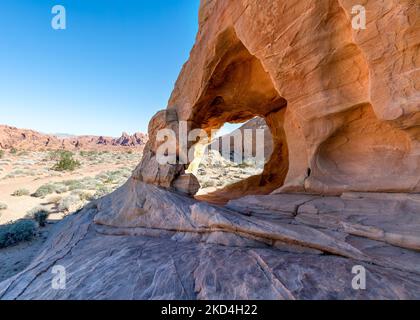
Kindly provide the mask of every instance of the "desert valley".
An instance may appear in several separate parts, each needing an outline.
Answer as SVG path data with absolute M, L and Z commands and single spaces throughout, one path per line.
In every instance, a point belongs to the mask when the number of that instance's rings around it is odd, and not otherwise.
M 67 215 L 80 209 L 91 200 L 99 198 L 111 192 L 124 183 L 141 159 L 144 146 L 147 141 L 147 136 L 138 133 L 131 136 L 125 133 L 119 138 L 84 136 L 78 137 L 69 135 L 64 137 L 43 134 L 32 130 L 25 130 L 7 126 L 0 126 L 0 226 L 14 225 L 19 220 L 32 220 L 38 215 L 44 213 L 46 221 L 45 227 L 37 229 L 33 237 L 24 243 L 16 243 L 15 247 L 10 248 L 10 244 L 5 249 L 4 233 L 0 243 L 0 257 L 3 262 L 0 268 L 0 280 L 5 279 L 18 272 L 28 263 L 44 240 L 53 225 Z M 57 163 L 67 155 L 75 162 L 75 166 L 56 168 Z
M 3 205 L 0 216 L 0 224 L 21 218 L 31 209 L 43 206 L 60 214 L 71 211 L 84 203 L 75 200 L 78 192 L 81 200 L 102 196 L 113 190 L 127 178 L 140 160 L 142 155 L 142 150 L 147 141 L 147 135 L 137 134 L 130 136 L 124 133 L 120 138 L 98 137 L 68 137 L 62 138 L 52 135 L 46 135 L 30 130 L 24 130 L 0 125 L 0 201 Z M 74 166 L 58 168 L 54 166 L 67 154 L 74 162 Z M 55 196 L 48 199 L 47 196 Z

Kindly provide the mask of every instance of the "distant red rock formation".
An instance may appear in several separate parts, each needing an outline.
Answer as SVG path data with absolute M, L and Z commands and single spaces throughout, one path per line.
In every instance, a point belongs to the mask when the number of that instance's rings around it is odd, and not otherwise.
M 10 149 L 14 148 L 20 150 L 36 151 L 53 149 L 52 150 L 60 149 L 69 150 L 96 151 L 101 151 L 106 150 L 123 151 L 129 149 L 142 149 L 148 140 L 148 135 L 139 132 L 131 135 L 125 132 L 118 138 L 102 136 L 89 136 L 91 135 L 61 137 L 56 135 L 44 134 L 33 130 L 23 129 L 5 125 L 0 125 L 0 149 Z

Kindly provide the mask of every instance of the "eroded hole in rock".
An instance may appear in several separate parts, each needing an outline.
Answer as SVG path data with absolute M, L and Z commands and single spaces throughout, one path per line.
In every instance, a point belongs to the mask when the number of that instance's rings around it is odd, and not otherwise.
M 197 168 L 197 177 L 203 184 L 203 189 L 212 187 L 215 191 L 203 194 L 203 190 L 196 198 L 214 203 L 224 203 L 229 200 L 252 194 L 267 194 L 282 186 L 288 171 L 288 151 L 286 137 L 283 127 L 287 101 L 279 95 L 270 76 L 265 70 L 259 59 L 252 55 L 238 38 L 233 30 L 226 30 L 219 38 L 220 45 L 218 49 L 222 58 L 215 63 L 205 89 L 193 108 L 193 111 L 189 120 L 195 128 L 203 129 L 210 135 L 212 130 L 219 129 L 226 123 L 245 123 L 249 121 L 264 121 L 268 131 L 272 146 L 263 163 L 259 163 L 260 171 L 248 172 L 248 177 L 241 173 L 247 171 L 244 164 L 240 164 L 236 174 L 228 172 L 219 172 L 214 175 L 222 175 L 217 182 L 213 186 L 212 171 L 209 176 L 201 170 L 201 178 Z M 228 159 L 219 159 L 212 157 L 210 161 L 220 161 L 219 166 L 231 166 Z M 230 175 L 238 177 L 233 179 Z M 224 46 L 227 42 L 230 46 Z M 226 174 L 225 180 L 222 174 Z
M 273 151 L 273 140 L 271 132 L 264 118 L 256 117 L 244 123 L 233 124 L 226 123 L 218 132 L 211 143 L 203 148 L 203 154 L 198 156 L 189 167 L 189 172 L 194 173 L 200 184 L 201 188 L 196 196 L 203 196 L 247 179 L 253 176 L 258 176 L 262 174 L 266 163 L 267 163 Z

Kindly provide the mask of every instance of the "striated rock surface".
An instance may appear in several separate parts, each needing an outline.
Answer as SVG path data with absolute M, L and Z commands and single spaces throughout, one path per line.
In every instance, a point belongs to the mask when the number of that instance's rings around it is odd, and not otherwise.
M 147 135 L 142 133 L 137 133 L 130 135 L 124 132 L 120 138 L 116 138 L 100 136 L 94 136 L 48 135 L 33 130 L 21 129 L 4 125 L 0 125 L 0 149 L 9 149 L 14 148 L 20 150 L 36 151 L 43 150 L 67 150 L 72 151 L 79 150 L 86 151 L 117 150 L 121 151 L 129 149 L 143 149 L 148 139 Z
M 61 222 L 38 256 L 26 270 L 0 284 L 0 299 L 408 299 L 420 299 L 420 261 L 418 232 L 413 234 L 411 230 L 420 230 L 419 196 L 389 196 L 381 194 L 346 194 L 341 197 L 325 197 L 295 194 L 282 194 L 262 196 L 250 196 L 230 202 L 226 207 L 213 206 L 130 179 L 127 184 L 111 196 L 99 200 Z M 55 290 L 50 287 L 54 275 L 51 271 L 56 264 L 66 268 L 66 290 Z M 352 283 L 354 266 L 363 266 L 366 270 L 366 290 L 353 290 Z M 127 193 L 134 198 L 126 199 Z M 404 228 L 407 223 L 412 229 Z
M 184 66 L 166 109 L 155 115 L 149 125 L 149 138 L 142 161 L 126 184 L 112 194 L 93 202 L 84 209 L 61 222 L 38 256 L 27 269 L 0 284 L 0 299 L 356 299 L 420 299 L 420 129 L 419 86 L 420 9 L 418 1 L 364 1 L 367 13 L 367 29 L 355 31 L 351 24 L 353 0 L 304 1 L 246 0 L 202 0 L 199 17 L 200 29 L 189 60 Z M 205 200 L 226 205 L 213 205 L 187 196 L 197 190 L 195 176 L 186 173 L 187 164 L 159 164 L 156 153 L 163 142 L 156 138 L 159 129 L 171 129 L 178 133 L 182 122 L 186 120 L 188 130 L 200 128 L 207 132 L 219 128 L 226 122 L 245 122 L 257 116 L 263 117 L 272 135 L 273 149 L 262 173 L 229 186 Z M 57 264 L 67 268 L 66 290 L 51 289 L 52 269 Z M 355 290 L 352 286 L 354 266 L 363 266 L 366 271 L 366 290 Z M 184 149 L 177 144 L 175 157 L 183 157 Z

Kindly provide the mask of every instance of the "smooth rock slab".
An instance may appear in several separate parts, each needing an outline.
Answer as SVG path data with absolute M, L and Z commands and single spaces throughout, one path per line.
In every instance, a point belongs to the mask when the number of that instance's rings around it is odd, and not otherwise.
M 58 225 L 54 235 L 47 242 L 41 254 L 26 270 L 12 278 L 0 283 L 0 299 L 7 299 L 378 299 L 382 298 L 397 299 L 420 299 L 420 276 L 395 269 L 368 265 L 351 259 L 329 255 L 307 254 L 294 254 L 271 248 L 230 247 L 192 242 L 178 242 L 165 237 L 127 236 L 114 236 L 99 234 L 92 226 L 93 208 L 67 218 Z M 367 272 L 367 290 L 352 290 L 351 281 L 354 276 L 351 272 L 353 265 L 365 265 Z M 55 290 L 50 286 L 54 275 L 50 272 L 55 264 L 66 267 L 67 279 L 65 290 Z

